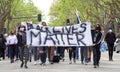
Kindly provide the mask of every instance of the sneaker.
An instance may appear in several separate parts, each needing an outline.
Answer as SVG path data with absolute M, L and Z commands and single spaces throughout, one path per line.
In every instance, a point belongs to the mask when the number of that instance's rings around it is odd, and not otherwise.
M 14 63 L 14 60 L 11 60 L 11 63 Z
M 87 65 L 87 62 L 85 62 L 85 65 Z
M 75 58 L 74 60 L 73 60 L 75 64 L 76 62 Z
M 18 58 L 14 61 L 18 61 L 19 59 Z
M 46 64 L 44 63 L 41 65 L 46 66 Z
M 40 64 L 42 62 L 37 61 L 37 64 Z
M 94 68 L 96 68 L 96 65 L 94 65 Z
M 95 65 L 98 67 L 99 67 L 99 64 Z
M 40 63 L 41 66 L 43 63 Z
M 52 61 L 50 64 L 54 64 Z
M 72 64 L 72 61 L 70 61 L 69 64 Z
M 24 66 L 27 70 L 28 66 L 27 65 Z
M 22 68 L 24 64 L 24 62 L 22 62 L 20 66 Z
M 84 64 L 82 60 L 81 63 L 82 64 Z
M 63 59 L 63 63 L 65 59 L 63 57 L 62 61 Z
M 36 62 L 35 60 L 34 65 L 37 65 L 37 61 Z

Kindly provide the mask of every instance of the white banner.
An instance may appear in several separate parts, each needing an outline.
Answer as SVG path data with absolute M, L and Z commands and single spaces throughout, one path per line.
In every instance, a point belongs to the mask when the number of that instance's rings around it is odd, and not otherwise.
M 27 32 L 26 30 L 27 36 L 27 44 L 33 46 L 88 46 L 92 44 L 92 40 L 91 33 L 90 23 L 89 22 L 85 22 L 85 23 L 73 25 L 72 26 L 56 27 L 51 27 L 41 26 L 33 24 L 31 25 L 27 25 Z

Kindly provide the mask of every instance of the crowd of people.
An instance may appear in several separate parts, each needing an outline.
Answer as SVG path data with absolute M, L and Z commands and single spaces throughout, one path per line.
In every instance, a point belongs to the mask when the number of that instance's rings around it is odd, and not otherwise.
M 99 23 L 96 23 L 95 26 L 91 31 L 93 44 L 90 46 L 89 47 L 87 46 L 78 47 L 78 46 L 69 47 L 57 46 L 59 47 L 53 46 L 28 46 L 26 43 L 26 34 L 25 30 L 26 30 L 25 26 L 21 25 L 18 28 L 17 32 L 16 32 L 13 30 L 11 31 L 9 35 L 5 34 L 0 34 L 0 60 L 4 60 L 6 56 L 10 59 L 10 63 L 14 63 L 15 61 L 20 60 L 21 62 L 20 68 L 21 67 L 22 69 L 23 65 L 25 68 L 28 68 L 27 64 L 29 60 L 31 62 L 33 56 L 35 66 L 37 64 L 43 65 L 47 65 L 46 64 L 47 57 L 50 64 L 54 64 L 55 62 L 54 58 L 56 54 L 57 55 L 58 55 L 60 60 L 65 60 L 65 50 L 67 50 L 69 57 L 69 64 L 76 63 L 76 60 L 79 59 L 80 59 L 82 65 L 83 64 L 87 65 L 87 63 L 91 61 L 91 52 L 93 52 L 93 67 L 95 68 L 99 67 L 101 54 L 100 49 L 101 42 L 104 40 L 107 44 L 108 48 L 109 61 L 113 61 L 113 49 L 114 43 L 116 39 L 116 37 L 114 33 L 113 34 L 112 29 L 109 30 L 107 34 L 104 35 L 102 32 L 102 31 L 101 27 Z M 42 22 L 42 26 L 47 26 L 46 22 Z M 80 53 L 80 57 L 82 58 L 79 58 L 79 51 Z M 80 47 L 80 52 L 79 50 Z

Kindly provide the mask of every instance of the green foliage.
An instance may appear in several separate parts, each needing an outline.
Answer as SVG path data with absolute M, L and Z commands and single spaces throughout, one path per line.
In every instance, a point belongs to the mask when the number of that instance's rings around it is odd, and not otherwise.
M 11 15 L 12 19 L 10 20 L 8 19 L 5 25 L 6 28 L 10 30 L 13 29 L 15 29 L 17 25 L 18 26 L 21 22 L 26 21 L 32 21 L 33 23 L 37 23 L 38 22 L 37 15 L 37 14 L 41 14 L 41 11 L 35 6 L 31 0 L 30 0 L 27 2 L 26 2 L 23 0 L 13 0 L 11 8 Z M 32 18 L 33 16 L 37 18 Z
M 102 23 L 100 24 L 104 26 L 102 27 L 107 27 L 109 24 L 114 23 L 115 23 L 115 18 L 120 18 L 120 13 L 119 15 L 120 9 L 120 0 L 54 0 L 54 2 L 51 7 L 50 12 L 51 19 L 50 20 L 50 25 L 58 26 L 62 26 L 66 25 L 66 19 L 70 19 L 72 23 L 76 23 L 75 13 L 76 9 L 80 12 L 79 13 L 81 21 L 86 21 L 88 20 L 93 24 L 97 22 Z

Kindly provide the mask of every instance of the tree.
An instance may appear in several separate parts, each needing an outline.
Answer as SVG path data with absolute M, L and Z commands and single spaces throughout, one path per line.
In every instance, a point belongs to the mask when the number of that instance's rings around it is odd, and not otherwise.
M 86 21 L 89 20 L 92 24 L 92 25 L 96 23 L 97 22 L 99 22 L 102 26 L 105 31 L 107 31 L 109 25 L 112 25 L 115 32 L 116 34 L 118 31 L 118 29 L 117 24 L 115 20 L 117 17 L 119 20 L 120 14 L 119 15 L 120 9 L 120 0 L 54 0 L 54 2 L 51 7 L 50 14 L 51 18 L 50 21 L 51 19 L 51 24 L 53 25 L 57 25 L 61 26 L 62 25 L 60 24 L 65 25 L 65 21 L 68 17 L 69 18 L 75 23 L 75 12 L 76 8 L 80 13 L 79 14 L 82 21 Z
M 25 2 L 25 0 L 0 0 L 0 6 L 1 4 L 0 9 L 0 32 L 2 32 L 4 26 L 8 29 L 9 29 L 8 31 L 12 30 L 11 29 L 15 29 L 19 22 L 20 23 L 22 21 L 29 20 L 37 22 L 37 14 L 41 13 L 42 12 L 38 9 L 37 8 L 33 3 L 31 0 L 28 0 L 28 2 Z M 32 18 L 28 18 L 30 17 L 34 17 L 32 16 L 36 16 L 36 19 Z
M 4 32 L 3 31 L 3 27 L 5 22 L 8 18 L 10 19 L 11 18 L 10 14 L 11 10 L 11 7 L 13 0 L 0 0 L 0 33 Z

